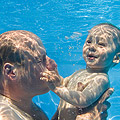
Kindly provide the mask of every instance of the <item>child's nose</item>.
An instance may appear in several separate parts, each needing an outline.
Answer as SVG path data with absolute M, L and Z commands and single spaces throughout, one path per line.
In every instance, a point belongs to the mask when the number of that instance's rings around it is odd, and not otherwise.
M 95 45 L 91 45 L 89 49 L 91 52 L 96 52 Z

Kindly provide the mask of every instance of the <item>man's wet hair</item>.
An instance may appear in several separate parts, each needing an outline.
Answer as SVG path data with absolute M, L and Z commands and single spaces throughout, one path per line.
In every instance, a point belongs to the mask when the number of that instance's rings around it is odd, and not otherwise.
M 29 57 L 30 56 L 32 57 L 29 59 L 33 59 L 36 55 L 41 54 L 40 51 L 45 48 L 44 47 L 39 37 L 33 33 L 28 31 L 22 30 L 15 30 L 13 31 L 9 31 L 4 33 L 0 35 L 0 74 L 2 74 L 2 70 L 4 63 L 8 62 L 14 64 L 16 63 L 18 65 L 22 65 L 24 64 L 24 60 L 26 56 L 27 58 L 29 53 Z M 37 49 L 38 51 L 35 50 Z

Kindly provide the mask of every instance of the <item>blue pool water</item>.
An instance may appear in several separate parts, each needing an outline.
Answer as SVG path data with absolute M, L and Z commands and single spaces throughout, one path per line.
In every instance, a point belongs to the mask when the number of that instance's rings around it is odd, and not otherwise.
M 47 55 L 51 58 L 55 60 L 58 65 L 58 71 L 61 76 L 66 77 L 70 75 L 74 72 L 79 69 L 85 68 L 85 63 L 82 56 L 82 48 L 87 35 L 89 29 L 90 29 L 97 24 L 104 22 L 110 22 L 120 28 L 120 0 L 0 0 L 0 33 L 11 30 L 27 30 L 33 32 L 41 38 L 44 45 L 47 51 Z M 109 100 L 112 105 L 108 111 L 108 120 L 120 120 L 120 65 L 115 66 L 109 73 L 110 77 L 111 85 L 116 90 Z M 59 103 L 59 98 L 53 92 L 49 92 L 49 93 L 35 97 L 33 101 L 41 107 L 46 113 L 50 119 L 56 110 Z

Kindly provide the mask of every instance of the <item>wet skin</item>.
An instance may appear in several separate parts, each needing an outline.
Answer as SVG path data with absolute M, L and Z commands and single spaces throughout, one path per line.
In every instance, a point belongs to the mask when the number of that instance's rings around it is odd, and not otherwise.
M 64 79 L 54 72 L 46 71 L 43 73 L 41 79 L 45 80 L 47 83 L 49 88 L 61 98 L 60 103 L 58 107 L 58 111 L 56 115 L 58 120 L 79 120 L 83 117 L 78 113 L 81 112 L 77 109 L 83 110 L 82 109 L 89 107 L 91 105 L 93 105 L 93 109 L 92 107 L 91 112 L 93 111 L 93 113 L 96 112 L 95 108 L 93 104 L 97 101 L 100 97 L 109 87 L 109 78 L 107 74 L 108 70 L 114 65 L 113 61 L 116 55 L 117 47 L 118 38 L 118 34 L 115 30 L 117 28 L 112 26 L 108 24 L 106 25 L 102 25 L 96 26 L 90 30 L 90 32 L 85 42 L 83 49 L 83 56 L 86 63 L 86 69 L 80 70 L 76 72 L 70 76 Z M 97 119 L 94 113 L 93 116 L 89 118 L 89 114 L 87 117 L 87 111 L 86 113 L 84 117 L 84 118 L 88 118 L 89 120 L 93 120 L 94 117 L 95 119 L 96 120 L 100 120 L 102 119 L 100 113 L 101 113 L 100 110 Z M 55 81 L 61 81 L 60 87 L 55 84 Z M 106 118 L 104 115 L 103 119 L 105 120 Z M 116 33 L 112 32 L 115 31 Z M 102 108 L 102 103 L 101 106 Z
M 37 95 L 40 95 L 46 93 L 50 90 L 46 82 L 40 79 L 41 76 L 40 73 L 51 70 L 54 71 L 56 67 L 56 63 L 52 60 L 46 56 L 46 51 L 39 37 L 32 33 L 28 31 L 21 30 L 17 30 L 15 31 L 9 31 L 4 33 L 0 35 L 0 46 L 1 44 L 0 51 L 1 51 L 0 58 L 0 88 L 0 120 L 24 120 L 22 119 L 29 120 L 48 120 L 48 118 L 44 112 L 36 105 L 32 102 L 32 98 Z
M 88 36 L 84 45 L 83 50 L 83 56 L 85 61 L 88 67 L 89 66 L 91 68 L 95 69 L 99 69 L 104 70 L 102 69 L 106 70 L 109 69 L 109 68 L 111 65 L 116 52 L 115 53 L 116 47 L 112 39 L 111 37 L 110 39 L 110 35 L 107 33 L 102 34 L 102 30 L 101 32 L 97 33 L 99 34 L 95 33 L 95 35 L 91 33 Z

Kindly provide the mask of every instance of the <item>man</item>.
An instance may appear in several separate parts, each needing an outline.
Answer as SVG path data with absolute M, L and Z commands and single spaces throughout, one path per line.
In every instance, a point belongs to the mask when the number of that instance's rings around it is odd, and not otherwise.
M 48 92 L 50 90 L 49 89 L 46 82 L 41 79 L 41 73 L 47 70 L 53 71 L 53 73 L 57 74 L 56 71 L 57 66 L 55 62 L 46 56 L 46 52 L 44 47 L 39 37 L 38 37 L 34 34 L 30 32 L 22 30 L 17 30 L 15 31 L 9 31 L 4 33 L 0 35 L 0 120 L 48 120 L 48 118 L 44 112 L 32 102 L 32 98 L 37 95 L 40 95 Z M 103 105 L 99 107 L 99 112 L 96 112 L 97 116 L 101 116 L 101 111 L 106 111 L 107 107 L 107 105 Z M 94 113 L 97 110 L 93 108 L 90 110 L 94 109 Z M 92 115 L 95 116 L 95 114 Z M 104 110 L 102 109 L 105 108 Z
M 48 120 L 48 119 L 44 112 L 40 109 L 32 102 L 32 98 L 36 95 L 44 94 L 45 93 L 49 91 L 49 90 L 45 82 L 40 80 L 40 72 L 43 72 L 46 68 L 46 52 L 44 47 L 41 41 L 37 36 L 30 32 L 20 30 L 16 31 L 11 31 L 1 34 L 0 39 L 0 94 L 1 92 L 0 99 L 0 120 L 33 120 L 31 119 L 39 120 L 37 119 L 44 120 Z

